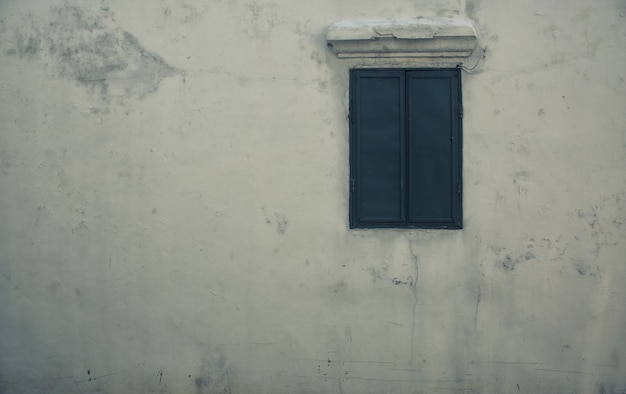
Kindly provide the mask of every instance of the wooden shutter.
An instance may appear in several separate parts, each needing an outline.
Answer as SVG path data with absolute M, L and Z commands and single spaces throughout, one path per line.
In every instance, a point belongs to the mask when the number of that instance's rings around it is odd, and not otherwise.
M 408 158 L 408 223 L 416 226 L 433 227 L 460 227 L 460 135 L 459 131 L 460 119 L 458 70 L 453 70 L 407 71 L 407 84 L 408 144 L 409 153 Z
M 406 221 L 404 184 L 406 175 L 404 105 L 405 77 L 402 71 L 361 71 L 352 73 L 352 100 L 351 119 L 352 123 L 351 141 L 352 211 L 351 220 L 353 227 L 385 226 L 402 224 Z

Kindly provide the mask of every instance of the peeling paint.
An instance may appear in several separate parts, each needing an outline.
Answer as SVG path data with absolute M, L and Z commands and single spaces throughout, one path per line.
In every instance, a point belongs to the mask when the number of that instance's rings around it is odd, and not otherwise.
M 99 95 L 106 100 L 112 97 L 130 97 L 140 99 L 157 89 L 161 79 L 182 73 L 180 69 L 171 66 L 159 55 L 144 48 L 134 35 L 124 30 L 116 23 L 112 12 L 108 6 L 89 3 L 74 4 L 67 1 L 63 6 L 50 8 L 48 20 L 38 19 L 30 14 L 24 17 L 24 21 L 16 32 L 15 47 L 9 49 L 4 53 L 15 54 L 27 60 L 53 58 L 54 71 L 58 76 L 74 81 Z

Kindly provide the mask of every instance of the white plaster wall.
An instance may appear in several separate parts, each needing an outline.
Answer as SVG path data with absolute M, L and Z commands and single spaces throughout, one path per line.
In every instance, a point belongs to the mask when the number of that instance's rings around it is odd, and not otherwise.
M 624 207 L 626 198 L 626 3 L 622 0 L 523 1 L 479 0 L 404 1 L 210 1 L 190 0 L 77 2 L 1 0 L 0 9 L 0 393 L 420 393 L 443 392 L 490 393 L 626 393 L 626 235 Z M 464 73 L 464 229 L 459 231 L 348 230 L 347 69 L 368 62 L 338 60 L 325 45 L 325 28 L 335 21 L 363 17 L 451 16 L 465 13 L 476 25 L 486 55 L 472 73 Z

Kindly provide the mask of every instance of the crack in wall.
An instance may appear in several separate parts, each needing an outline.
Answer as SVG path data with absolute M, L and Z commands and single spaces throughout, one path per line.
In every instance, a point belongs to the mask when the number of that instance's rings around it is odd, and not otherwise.
M 411 365 L 414 365 L 415 357 L 415 339 L 416 317 L 417 306 L 419 302 L 417 294 L 417 285 L 418 281 L 419 273 L 418 257 L 413 250 L 413 245 L 410 239 L 409 241 L 409 252 L 411 256 L 412 261 L 415 268 L 415 277 L 412 294 L 414 299 L 414 302 L 412 310 L 412 319 L 411 342 Z
M 475 309 L 474 328 L 474 332 L 476 332 L 477 331 L 477 327 L 479 311 L 479 307 L 481 300 L 481 288 L 482 286 L 483 285 L 479 284 L 477 292 L 477 296 Z

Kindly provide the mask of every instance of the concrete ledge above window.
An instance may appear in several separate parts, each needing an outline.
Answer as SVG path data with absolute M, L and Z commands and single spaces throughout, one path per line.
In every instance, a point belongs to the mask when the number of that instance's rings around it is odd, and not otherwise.
M 347 20 L 334 23 L 329 28 L 326 36 L 328 45 L 332 48 L 339 58 L 444 58 L 448 60 L 457 59 L 461 61 L 471 56 L 477 46 L 477 35 L 472 23 L 468 19 L 460 17 L 444 18 L 384 19 Z

